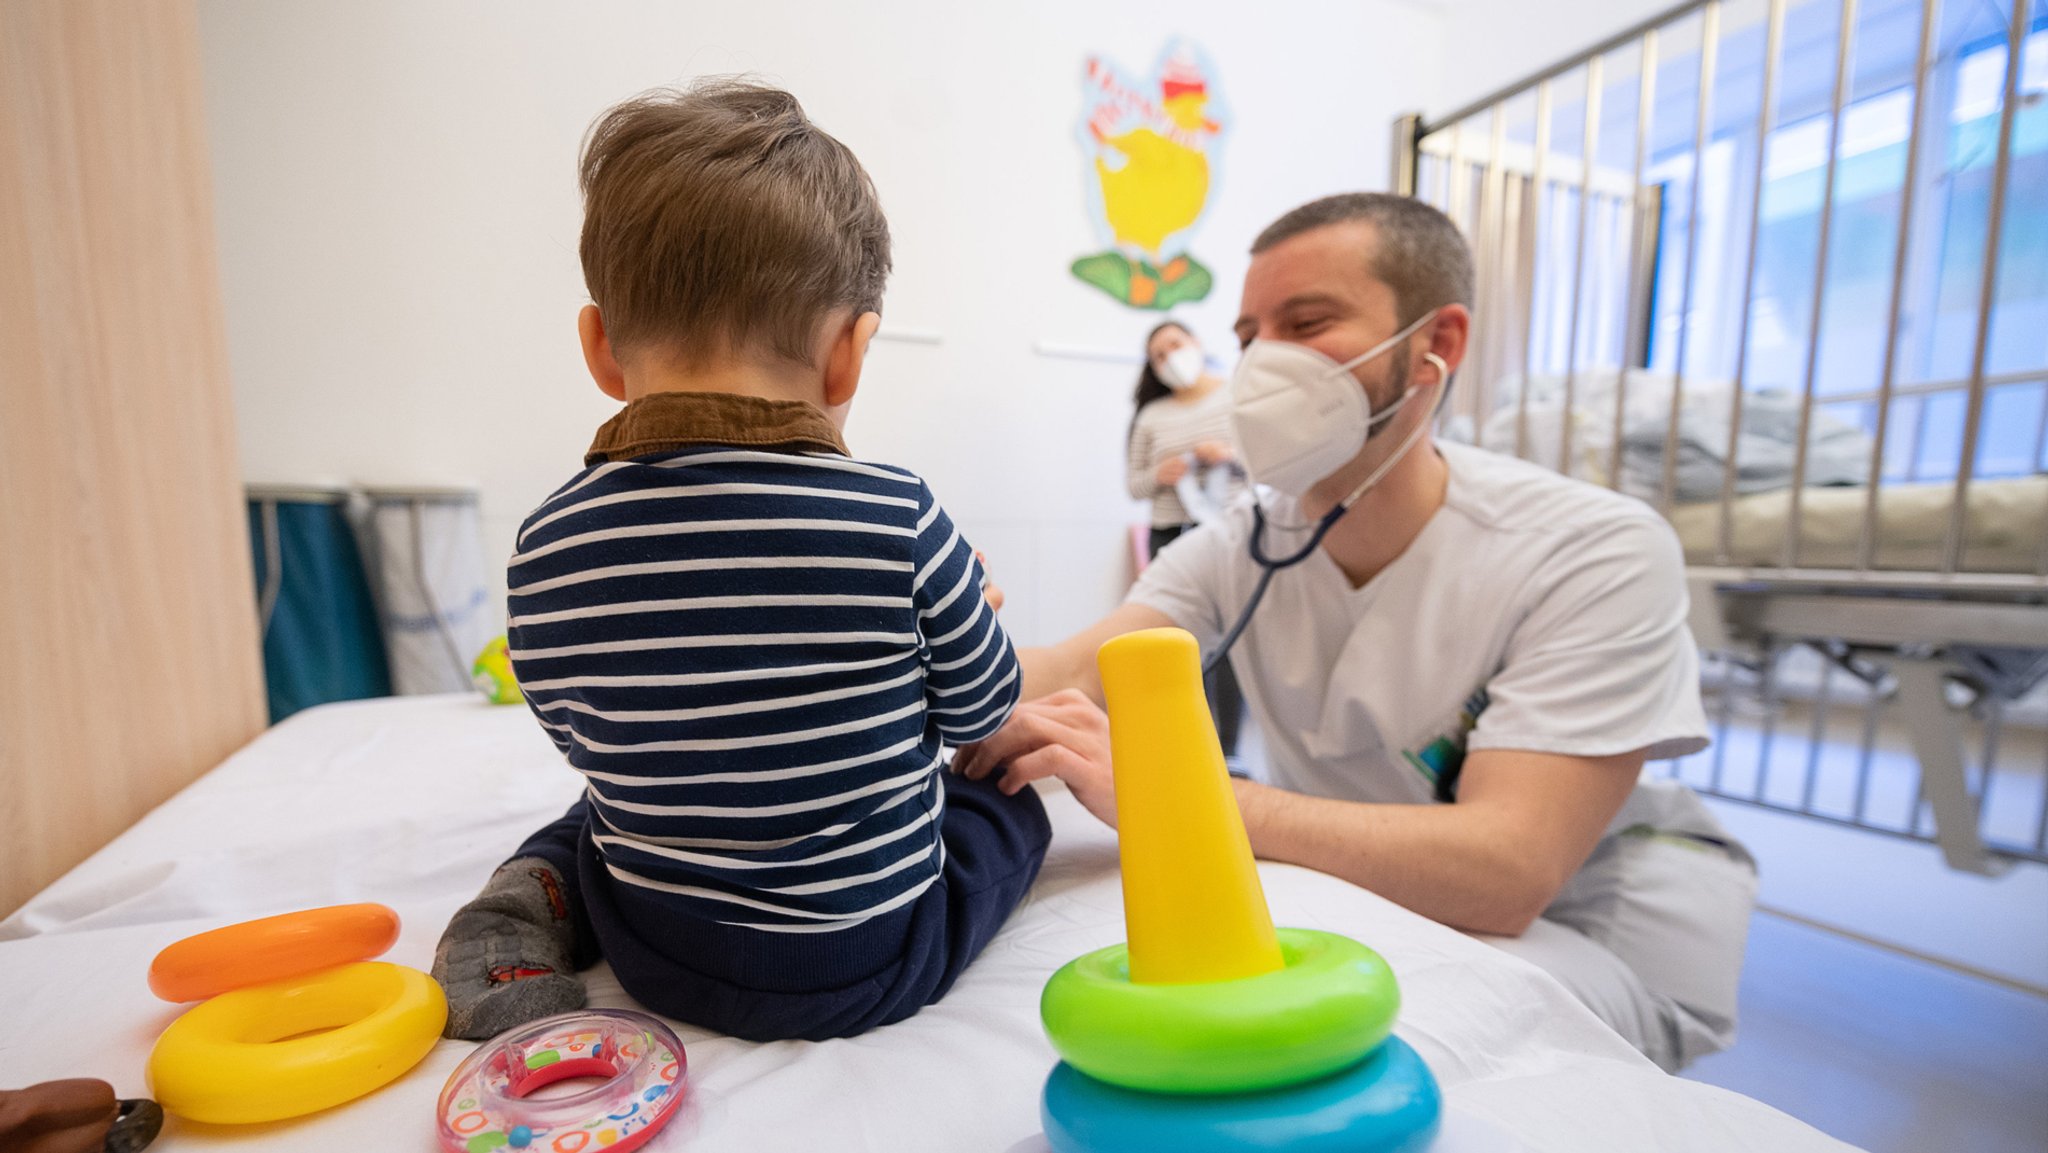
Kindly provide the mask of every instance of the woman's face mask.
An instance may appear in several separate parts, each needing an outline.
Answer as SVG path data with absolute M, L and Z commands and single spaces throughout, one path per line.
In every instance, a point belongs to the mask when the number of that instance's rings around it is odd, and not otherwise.
M 1231 378 L 1233 431 L 1240 456 L 1254 481 L 1298 497 L 1358 455 L 1374 428 L 1392 418 L 1414 393 L 1411 388 L 1383 412 L 1374 413 L 1365 390 L 1350 371 L 1390 350 L 1438 314 L 1432 310 L 1384 341 L 1342 364 L 1303 344 L 1257 339 L 1247 347 Z
M 1200 381 L 1205 362 L 1201 347 L 1191 344 L 1184 344 L 1167 355 L 1155 370 L 1161 380 L 1176 391 L 1187 389 Z

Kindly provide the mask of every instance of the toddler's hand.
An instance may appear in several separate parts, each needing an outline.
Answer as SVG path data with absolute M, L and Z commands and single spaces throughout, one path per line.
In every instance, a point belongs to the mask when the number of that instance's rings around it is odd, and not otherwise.
M 1189 463 L 1185 456 L 1174 456 L 1160 463 L 1155 473 L 1156 479 L 1160 485 L 1168 487 L 1175 485 L 1185 476 L 1189 469 Z
M 1235 457 L 1234 451 L 1227 443 L 1220 441 L 1205 441 L 1195 446 L 1194 453 L 1199 463 L 1207 468 L 1231 462 Z

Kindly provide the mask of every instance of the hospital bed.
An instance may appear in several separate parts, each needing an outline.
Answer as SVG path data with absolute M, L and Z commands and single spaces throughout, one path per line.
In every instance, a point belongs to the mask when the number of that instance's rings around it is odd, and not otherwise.
M 1742 700 L 1780 718 L 1791 701 L 1813 717 L 1804 781 L 1790 791 L 1765 788 L 1765 770 L 1725 775 L 1720 752 L 1665 769 L 1714 796 L 1939 845 L 1950 867 L 1992 875 L 2021 860 L 2048 862 L 2048 763 L 1999 763 L 2001 725 L 2016 718 L 2042 725 L 2048 638 L 2048 364 L 1997 364 L 1988 350 L 1999 296 L 1999 237 L 2009 206 L 2016 116 L 2042 81 L 1996 61 L 2034 57 L 2041 35 L 2025 1 L 1962 9 L 1929 0 L 1689 0 L 1440 118 L 1402 117 L 1393 131 L 1396 185 L 1446 211 L 1474 242 L 1478 279 L 1469 356 L 1444 415 L 1444 431 L 1639 495 L 1668 516 L 1685 549 L 1693 613 L 1723 731 Z M 1767 195 L 1782 219 L 1788 199 L 1769 185 L 1808 148 L 1814 273 L 1794 296 L 1809 318 L 1862 310 L 1878 345 L 1863 376 L 1823 373 L 1818 336 L 1807 328 L 1801 360 L 1768 381 L 1750 379 L 1763 315 L 1779 334 L 1807 323 L 1759 296 L 1760 255 L 1777 258 L 1781 290 L 1787 232 L 1762 239 Z M 1967 371 L 1947 376 L 1908 367 L 1910 340 L 1928 341 L 1933 241 L 1959 226 L 1942 215 L 1958 163 L 1988 180 L 1980 253 L 1960 277 L 1976 310 L 1957 323 L 1968 341 Z M 1913 101 L 1897 119 L 1905 171 L 1886 217 L 1860 201 L 1852 237 L 1837 210 L 1838 172 L 1855 149 L 1870 150 L 1867 95 L 1904 92 Z M 1966 52 L 1998 65 L 2005 81 L 1970 127 L 1984 139 L 1960 150 L 1947 106 Z M 1916 764 L 1910 798 L 1884 815 L 1871 809 L 1879 734 L 1903 726 Z M 1842 707 L 1863 709 L 1851 784 L 1816 789 L 1821 742 Z M 1887 261 L 1888 284 L 1848 305 L 1831 298 L 1829 240 L 1870 266 Z M 1759 442 L 1757 405 L 1775 404 L 1780 443 Z M 1834 460 L 1845 420 L 1856 421 L 1860 460 Z M 1987 466 L 1992 438 L 2023 442 L 1998 469 Z M 2009 402 L 2027 397 L 2040 412 L 2016 423 Z M 1756 475 L 1759 445 L 1778 462 L 1774 476 Z
M 381 900 L 400 911 L 404 931 L 388 959 L 425 968 L 445 921 L 531 828 L 561 812 L 581 786 L 526 711 L 451 695 L 319 706 L 288 719 L 179 794 L 0 924 L 0 1087 L 66 1076 L 96 1076 L 137 1095 L 151 1042 L 181 1010 L 152 999 L 143 977 L 156 950 L 190 933 L 234 920 L 338 902 Z M 1036 1020 L 1039 990 L 1057 965 L 1123 936 L 1115 838 L 1057 787 L 1044 793 L 1056 832 L 1052 850 L 1028 901 L 943 1001 L 906 1022 L 846 1041 L 749 1044 L 684 1028 L 692 1080 L 687 1111 L 651 1148 L 709 1153 L 1031 1153 L 1042 1150 L 1036 1095 L 1055 1059 Z M 1278 922 L 1348 933 L 1382 951 L 1400 978 L 1405 999 L 1397 1032 L 1425 1057 L 1445 1087 L 1449 1113 L 1438 1153 L 1521 1150 L 1820 1151 L 1846 1147 L 1747 1097 L 1660 1073 L 1537 968 L 1336 879 L 1289 866 L 1263 865 L 1261 875 Z M 303 1153 L 432 1150 L 435 1094 L 471 1044 L 444 1040 L 419 1066 L 375 1094 L 310 1118 L 244 1129 L 173 1122 L 159 1146 L 168 1151 L 263 1147 Z M 596 1005 L 630 1005 L 602 965 L 586 975 Z

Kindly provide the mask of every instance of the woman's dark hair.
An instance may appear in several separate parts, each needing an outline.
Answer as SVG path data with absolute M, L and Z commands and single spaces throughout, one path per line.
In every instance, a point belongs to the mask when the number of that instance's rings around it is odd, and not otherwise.
M 1127 433 L 1127 448 L 1134 435 L 1137 416 L 1150 402 L 1170 394 L 1173 390 L 1157 374 L 1149 351 L 1152 343 L 1158 334 L 1168 329 L 1178 329 L 1193 339 L 1195 334 L 1179 320 L 1167 319 L 1149 331 L 1143 343 L 1145 353 L 1142 367 L 1133 395 L 1134 411 Z

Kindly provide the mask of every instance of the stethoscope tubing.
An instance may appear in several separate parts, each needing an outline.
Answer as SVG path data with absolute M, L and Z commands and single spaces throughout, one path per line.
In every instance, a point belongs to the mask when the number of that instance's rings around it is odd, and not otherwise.
M 1261 570 L 1261 575 L 1235 622 L 1225 634 L 1214 651 L 1204 659 L 1202 669 L 1206 676 L 1222 662 L 1248 625 L 1275 575 L 1283 570 L 1300 564 L 1313 554 L 1333 526 L 1349 509 L 1350 503 L 1336 505 L 1319 520 L 1307 542 L 1295 552 L 1277 561 L 1267 555 L 1263 545 L 1263 535 L 1266 525 L 1263 508 L 1253 493 L 1254 525 L 1250 543 L 1251 556 Z

